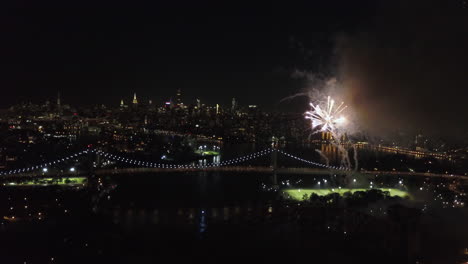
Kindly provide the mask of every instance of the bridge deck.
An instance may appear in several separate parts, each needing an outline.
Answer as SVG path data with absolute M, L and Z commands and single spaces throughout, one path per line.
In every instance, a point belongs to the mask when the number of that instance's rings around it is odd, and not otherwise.
M 274 171 L 272 167 L 262 166 L 224 166 L 222 167 L 200 168 L 149 168 L 145 167 L 141 168 L 110 168 L 98 169 L 94 171 L 94 175 L 136 174 L 145 173 L 190 172 L 198 172 L 202 171 L 213 172 L 242 172 L 265 173 L 273 173 Z M 299 167 L 281 168 L 277 168 L 276 173 L 280 175 L 294 174 L 301 175 L 325 175 L 334 174 L 341 175 L 350 174 L 373 175 L 402 176 L 411 176 L 426 177 L 459 179 L 468 180 L 468 176 L 461 175 L 415 172 L 387 171 L 369 171 L 347 172 L 340 170 L 334 170 L 322 168 Z M 47 173 L 21 173 L 9 175 L 3 178 L 34 177 L 69 177 L 90 174 L 86 171 L 76 171 L 74 172 L 64 172 L 59 174 Z

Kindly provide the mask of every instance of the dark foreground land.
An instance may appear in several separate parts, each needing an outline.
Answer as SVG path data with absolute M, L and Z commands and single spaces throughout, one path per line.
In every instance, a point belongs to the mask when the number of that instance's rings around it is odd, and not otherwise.
M 43 218 L 18 218 L 3 222 L 0 234 L 0 249 L 3 263 L 154 263 L 164 261 L 172 263 L 184 263 L 198 261 L 208 263 L 254 261 L 280 263 L 312 262 L 317 263 L 417 263 L 455 263 L 460 244 L 451 238 L 439 237 L 428 232 L 433 226 L 423 226 L 419 210 L 396 205 L 388 209 L 390 217 L 377 217 L 352 209 L 319 207 L 306 204 L 249 204 L 220 208 L 199 209 L 187 208 L 176 209 L 170 208 L 153 209 L 141 208 L 115 208 L 96 213 L 91 211 L 85 206 L 76 206 L 64 212 L 52 211 Z

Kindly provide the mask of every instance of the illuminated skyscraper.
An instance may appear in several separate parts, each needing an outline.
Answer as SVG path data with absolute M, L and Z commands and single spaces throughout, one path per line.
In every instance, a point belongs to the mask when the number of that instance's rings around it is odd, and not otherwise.
M 61 104 L 60 93 L 61 92 L 58 92 L 57 97 L 57 107 L 60 109 Z
M 182 106 L 181 95 L 181 89 L 178 89 L 176 94 L 177 106 L 180 107 Z
M 61 100 L 60 96 L 60 92 L 58 92 L 57 97 L 57 114 L 60 115 L 62 114 Z
M 237 105 L 237 103 L 235 98 L 232 99 L 232 104 L 231 111 L 234 112 L 235 112 Z
M 134 105 L 138 104 L 138 99 L 137 101 L 136 93 L 134 93 L 133 104 L 136 104 Z

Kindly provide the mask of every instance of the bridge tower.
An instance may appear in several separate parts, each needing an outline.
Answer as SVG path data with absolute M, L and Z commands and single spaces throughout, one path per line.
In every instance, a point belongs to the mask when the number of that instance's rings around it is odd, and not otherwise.
M 89 149 L 86 156 L 85 163 L 86 166 L 84 167 L 87 169 L 87 173 L 90 175 L 93 175 L 95 170 L 94 166 L 96 157 L 97 156 L 95 152 L 94 152 Z
M 86 162 L 86 166 L 88 171 L 88 187 L 91 189 L 98 189 L 99 191 L 99 179 L 97 175 L 95 173 L 95 169 L 99 167 L 101 162 L 101 158 L 99 154 L 94 151 L 88 151 L 87 156 Z
M 276 190 L 277 189 L 279 188 L 277 174 L 277 167 L 278 151 L 277 146 L 275 143 L 273 146 L 273 150 L 271 154 L 271 167 L 273 171 L 272 180 L 273 186 Z

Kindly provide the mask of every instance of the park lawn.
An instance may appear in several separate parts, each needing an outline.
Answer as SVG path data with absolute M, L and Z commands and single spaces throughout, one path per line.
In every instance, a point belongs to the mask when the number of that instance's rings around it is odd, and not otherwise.
M 16 182 L 10 182 L 6 184 L 9 186 L 34 186 L 55 185 L 72 185 L 85 184 L 88 178 L 84 177 L 70 177 L 68 178 L 39 178 L 35 180 L 31 180 Z
M 282 191 L 287 194 L 291 199 L 298 201 L 302 201 L 305 193 L 309 196 L 314 193 L 319 196 L 325 196 L 333 193 L 337 193 L 341 195 L 347 192 L 353 193 L 359 191 L 368 191 L 371 189 L 358 188 L 354 189 L 346 188 L 342 188 L 340 189 L 337 188 L 333 189 L 286 189 Z M 373 188 L 383 191 L 388 191 L 390 194 L 390 196 L 397 196 L 402 198 L 407 197 L 412 197 L 409 193 L 398 189 L 386 188 Z
M 210 155 L 208 156 L 215 155 L 219 155 L 220 153 L 216 151 L 204 151 L 198 150 L 194 152 L 200 155 Z

